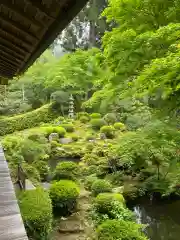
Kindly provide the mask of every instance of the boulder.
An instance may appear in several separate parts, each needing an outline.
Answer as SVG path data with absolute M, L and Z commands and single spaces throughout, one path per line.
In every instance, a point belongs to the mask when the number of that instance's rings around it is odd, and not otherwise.
M 56 141 L 60 138 L 59 137 L 58 133 L 52 133 L 49 135 L 49 139 L 50 143 L 52 141 Z
M 68 144 L 73 142 L 74 141 L 70 138 L 61 138 L 59 142 L 62 144 Z

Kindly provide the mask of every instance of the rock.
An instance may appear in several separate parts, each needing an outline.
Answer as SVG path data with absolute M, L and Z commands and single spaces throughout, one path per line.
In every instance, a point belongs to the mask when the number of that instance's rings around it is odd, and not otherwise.
M 124 188 L 124 186 L 122 186 L 120 187 L 114 188 L 112 191 L 112 192 L 117 193 L 121 193 L 122 195 Z
M 58 133 L 52 133 L 49 135 L 49 139 L 50 143 L 52 141 L 56 141 L 60 138 L 59 137 Z
M 60 141 L 61 144 L 68 144 L 73 142 L 74 141 L 70 138 L 61 138 Z
M 103 140 L 107 139 L 106 138 L 106 135 L 103 133 L 100 134 L 100 139 Z

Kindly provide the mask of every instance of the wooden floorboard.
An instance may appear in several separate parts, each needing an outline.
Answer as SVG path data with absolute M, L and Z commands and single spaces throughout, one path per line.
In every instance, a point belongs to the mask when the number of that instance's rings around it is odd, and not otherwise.
M 24 226 L 20 212 L 18 204 L 16 198 L 14 189 L 9 172 L 8 165 L 5 159 L 5 158 L 2 147 L 0 145 L 0 240 L 28 240 Z

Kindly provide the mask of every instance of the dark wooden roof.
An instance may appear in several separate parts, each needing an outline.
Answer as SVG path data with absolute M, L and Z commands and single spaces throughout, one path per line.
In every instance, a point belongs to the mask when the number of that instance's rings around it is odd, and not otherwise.
M 21 216 L 13 186 L 9 172 L 8 166 L 4 156 L 4 154 L 1 145 L 0 147 L 0 240 L 28 240 Z
M 23 72 L 28 68 L 53 41 L 56 37 L 67 25 L 84 6 L 87 0 L 0 0 L 0 76 L 6 78 L 10 78 Z

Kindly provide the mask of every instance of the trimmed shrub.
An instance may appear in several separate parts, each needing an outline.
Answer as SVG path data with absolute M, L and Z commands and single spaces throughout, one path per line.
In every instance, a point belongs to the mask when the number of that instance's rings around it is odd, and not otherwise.
M 62 127 L 68 132 L 74 132 L 74 125 L 71 123 L 65 123 L 60 126 Z
M 108 181 L 101 179 L 97 179 L 92 185 L 91 190 L 93 195 L 96 196 L 101 193 L 107 192 L 111 192 L 112 188 L 112 186 Z
M 85 116 L 86 117 L 89 119 L 90 119 L 89 113 L 85 112 L 81 112 L 77 113 L 76 117 L 77 115 L 77 119 L 81 119 L 80 118 Z
M 66 133 L 66 131 L 63 127 L 57 126 L 58 127 L 51 126 L 47 126 L 49 127 L 42 127 L 41 130 L 45 133 L 46 137 L 50 137 L 48 136 L 53 133 L 58 133 L 59 137 L 64 137 Z
M 77 142 L 79 138 L 80 137 L 76 134 L 73 134 L 71 137 L 74 142 Z
M 58 132 L 59 137 L 61 138 L 65 136 L 66 134 L 66 129 L 62 127 L 58 126 L 60 127 L 55 127 L 54 130 L 57 134 Z
M 97 237 L 96 239 L 101 240 L 134 240 L 132 239 L 141 240 L 147 240 L 147 239 L 142 231 L 142 225 L 137 224 L 133 222 L 121 220 L 107 220 L 98 227 L 96 231 Z
M 90 116 L 91 119 L 100 119 L 101 118 L 101 114 L 99 113 L 92 113 Z
M 96 178 L 98 177 L 94 174 L 91 175 L 86 177 L 84 184 L 85 189 L 89 191 L 90 191 L 93 184 L 98 178 Z
M 124 206 L 125 206 L 125 200 L 122 194 L 116 193 L 100 193 L 94 200 L 94 204 L 96 205 L 96 209 L 101 213 L 105 213 L 105 214 L 112 209 L 112 203 L 116 201 Z
M 78 174 L 79 170 L 78 165 L 76 163 L 69 161 L 64 161 L 66 162 L 61 162 L 56 166 L 55 173 L 55 179 L 58 180 L 64 179 L 75 180 Z
M 99 130 L 102 126 L 106 125 L 106 122 L 102 119 L 98 118 L 100 119 L 96 118 L 98 119 L 92 119 L 90 122 L 91 125 L 94 130 Z
M 92 220 L 93 220 L 95 225 L 97 225 L 101 224 L 104 220 L 111 219 L 116 219 L 130 221 L 135 220 L 135 218 L 133 212 L 126 208 L 125 203 L 125 201 L 122 195 L 121 194 L 113 193 L 101 193 L 94 199 L 91 210 L 91 214 Z
M 117 120 L 116 114 L 114 113 L 108 113 L 104 116 L 104 120 L 110 125 L 110 124 L 114 124 Z
M 40 182 L 40 175 L 38 171 L 34 166 L 27 163 L 23 163 L 22 166 L 23 170 L 27 177 L 29 179 L 33 182 Z
M 95 140 L 96 137 L 94 136 L 96 135 L 90 134 L 89 133 L 86 137 L 86 141 Z
M 52 207 L 48 192 L 40 188 L 38 188 L 34 190 L 30 190 L 22 192 L 19 196 L 19 204 L 22 216 L 28 236 L 31 238 L 39 240 L 44 239 L 48 239 L 48 235 L 49 235 L 52 229 Z
M 77 186 L 75 182 L 68 180 L 61 180 L 58 182 L 56 182 L 51 185 L 50 190 L 50 197 L 51 197 L 54 210 L 55 213 L 61 216 L 67 216 L 71 214 L 76 210 L 77 204 L 77 199 L 79 195 L 80 191 L 78 186 Z
M 103 126 L 102 128 L 101 126 L 100 132 L 105 134 L 107 138 L 111 138 L 110 139 L 114 138 L 115 134 L 115 129 L 111 126 Z
M 34 162 L 33 161 L 33 166 L 37 169 L 40 175 L 41 181 L 43 181 L 47 180 L 47 178 L 49 174 L 50 170 L 48 164 L 44 161 L 40 160 L 40 161 L 38 160 Z
M 126 128 L 127 127 L 123 124 L 124 123 L 118 122 L 114 124 L 114 127 L 115 129 L 124 131 Z
M 83 117 L 79 117 L 81 118 L 79 119 L 82 123 L 86 123 L 89 122 L 89 118 L 85 116 L 81 116 Z
M 52 105 L 46 105 L 42 107 L 33 111 L 23 114 L 11 117 L 7 117 L 0 119 L 0 136 L 1 136 L 12 133 L 16 131 L 25 130 L 23 129 L 31 128 L 37 126 L 42 122 L 49 122 L 55 118 L 56 116 L 56 114 L 52 111 L 51 106 Z

